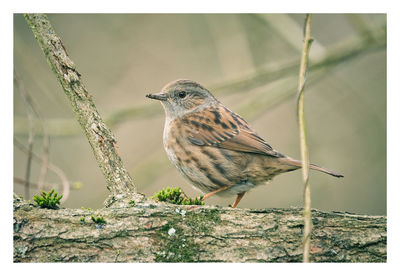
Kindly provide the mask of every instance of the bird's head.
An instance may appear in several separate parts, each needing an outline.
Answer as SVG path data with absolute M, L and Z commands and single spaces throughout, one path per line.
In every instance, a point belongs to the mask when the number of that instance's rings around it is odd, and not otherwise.
M 209 91 L 199 84 L 193 81 L 189 80 L 180 79 L 169 83 L 163 87 L 160 93 L 154 94 L 147 94 L 146 97 L 153 99 L 159 100 L 163 106 L 165 110 L 167 118 L 173 120 L 179 117 L 188 113 L 204 109 L 218 102 L 214 97 Z

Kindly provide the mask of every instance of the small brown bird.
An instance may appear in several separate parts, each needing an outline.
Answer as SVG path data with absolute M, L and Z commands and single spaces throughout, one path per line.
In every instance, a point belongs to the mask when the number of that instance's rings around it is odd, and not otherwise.
M 278 174 L 295 170 L 302 167 L 301 161 L 296 160 L 277 152 L 259 136 L 255 132 L 244 119 L 224 106 L 206 89 L 198 83 L 188 80 L 176 80 L 166 85 L 160 93 L 145 95 L 149 98 L 159 100 L 165 109 L 166 117 L 163 138 L 164 147 L 171 162 L 195 187 L 206 193 L 203 200 L 215 194 L 222 195 L 238 195 L 232 207 L 236 207 L 246 192 L 258 185 L 265 183 Z M 343 175 L 310 163 L 310 168 L 338 177 L 343 177 Z

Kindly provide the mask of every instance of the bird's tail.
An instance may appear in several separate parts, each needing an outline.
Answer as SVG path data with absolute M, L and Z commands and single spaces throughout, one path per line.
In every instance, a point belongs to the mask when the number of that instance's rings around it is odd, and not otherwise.
M 340 174 L 328 169 L 322 167 L 314 164 L 310 164 L 310 168 L 314 170 L 317 170 L 339 178 L 344 177 L 344 175 Z
M 310 164 L 310 169 L 320 171 L 338 178 L 343 177 L 344 177 L 343 175 L 335 172 L 329 169 L 324 168 L 320 166 L 314 164 Z M 301 168 L 302 166 L 302 162 L 288 157 L 285 158 L 284 159 L 285 163 L 296 166 L 296 167 Z

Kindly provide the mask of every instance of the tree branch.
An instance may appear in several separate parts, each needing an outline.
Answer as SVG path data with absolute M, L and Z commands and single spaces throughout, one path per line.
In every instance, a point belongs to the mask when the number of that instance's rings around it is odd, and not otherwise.
M 49 160 L 49 137 L 47 133 L 47 128 L 44 122 L 43 118 L 32 97 L 29 92 L 26 90 L 24 85 L 22 81 L 14 70 L 14 82 L 17 88 L 23 96 L 24 100 L 26 103 L 27 113 L 31 109 L 33 113 L 37 118 L 40 124 L 43 135 L 43 155 L 42 159 L 41 170 L 38 182 L 38 189 L 42 189 L 46 177 Z M 34 129 L 33 118 L 29 119 L 30 124 Z M 27 179 L 26 183 L 30 183 Z M 27 194 L 26 197 L 30 197 Z M 32 132 L 30 130 L 29 134 Z
M 302 208 L 274 209 L 265 209 L 259 210 L 222 208 L 207 206 L 180 206 L 149 201 L 121 208 L 111 207 L 93 211 L 86 209 L 62 209 L 56 210 L 42 209 L 15 197 L 14 202 L 14 262 L 302 262 L 302 245 L 301 238 L 303 227 Z M 313 218 L 314 228 L 311 238 L 312 243 L 310 260 L 314 262 L 386 262 L 386 218 L 381 216 L 366 216 L 334 212 L 328 213 L 313 209 Z M 106 224 L 97 224 L 92 221 L 91 216 L 104 218 Z
M 298 85 L 298 94 L 297 111 L 299 130 L 302 166 L 302 179 L 304 187 L 304 224 L 305 222 L 303 241 L 303 262 L 309 262 L 310 249 L 311 247 L 310 240 L 312 228 L 311 211 L 311 196 L 310 185 L 308 181 L 309 173 L 309 156 L 306 135 L 304 109 L 304 90 L 308 65 L 309 53 L 312 41 L 311 34 L 311 14 L 307 14 L 306 17 L 304 27 L 304 40 L 300 66 Z
M 99 166 L 107 182 L 107 187 L 111 194 L 111 198 L 106 202 L 110 205 L 115 198 L 125 197 L 130 193 L 134 193 L 136 189 L 130 176 L 124 167 L 116 149 L 116 141 L 112 133 L 107 127 L 97 111 L 96 107 L 91 96 L 84 86 L 81 80 L 80 75 L 73 62 L 68 56 L 61 40 L 57 35 L 51 25 L 46 15 L 40 14 L 26 14 L 25 17 L 35 36 L 51 68 L 56 76 L 71 104 L 78 121 L 87 137 Z
M 50 170 L 59 177 L 62 187 L 62 191 L 63 197 L 60 202 L 64 202 L 68 199 L 70 192 L 70 185 L 68 180 L 63 170 L 58 167 L 50 162 L 47 162 L 46 166 L 46 170 L 48 169 Z M 29 151 L 18 139 L 14 138 L 14 146 L 15 146 L 20 149 L 23 153 L 27 154 L 30 152 Z M 40 162 L 45 163 L 44 157 L 40 157 L 39 155 L 35 154 L 35 152 L 31 151 L 31 158 L 32 158 Z M 38 183 L 38 184 L 36 188 L 40 190 L 44 188 L 43 187 L 44 183 Z M 30 182 L 24 181 L 24 185 L 28 185 L 33 182 Z

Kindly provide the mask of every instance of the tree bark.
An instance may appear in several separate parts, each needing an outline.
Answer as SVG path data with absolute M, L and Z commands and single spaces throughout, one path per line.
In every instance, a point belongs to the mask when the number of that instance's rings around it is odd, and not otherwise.
M 121 204 L 99 210 L 77 209 L 62 209 L 56 210 L 42 209 L 15 197 L 14 202 L 14 262 L 302 262 L 302 234 L 304 223 L 301 208 L 250 210 L 252 209 L 237 209 L 208 206 L 180 206 L 146 200 L 126 205 Z M 386 216 L 368 216 L 337 212 L 324 212 L 313 209 L 312 214 L 314 228 L 311 237 L 311 262 L 386 262 Z M 106 224 L 97 224 L 91 220 L 91 216 L 104 218 Z
M 40 46 L 47 60 L 49 65 L 55 74 L 71 104 L 78 121 L 84 131 L 91 146 L 95 157 L 100 168 L 107 182 L 107 188 L 111 193 L 110 197 L 106 200 L 106 205 L 110 205 L 118 198 L 126 197 L 127 195 L 136 193 L 136 189 L 130 176 L 124 167 L 121 159 L 118 154 L 116 147 L 116 140 L 111 131 L 106 125 L 98 112 L 90 94 L 86 89 L 81 80 L 81 75 L 77 70 L 74 63 L 69 57 L 63 44 L 60 38 L 55 32 L 46 15 L 42 14 L 24 14 L 25 18 Z

